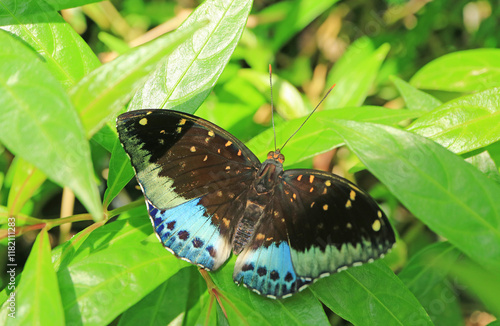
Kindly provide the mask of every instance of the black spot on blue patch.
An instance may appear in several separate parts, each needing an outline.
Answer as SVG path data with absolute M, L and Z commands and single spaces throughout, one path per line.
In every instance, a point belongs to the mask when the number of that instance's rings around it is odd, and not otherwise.
M 294 281 L 292 280 L 294 279 L 292 274 L 291 274 L 289 271 L 285 277 L 285 281 L 288 282 Z
M 212 257 L 215 257 L 216 255 L 216 250 L 212 247 L 214 246 L 209 246 L 205 249 L 210 253 L 208 254 Z
M 264 267 L 259 267 L 257 270 L 257 272 L 259 276 L 263 276 L 267 274 L 267 269 Z
M 185 230 L 181 230 L 178 234 L 179 239 L 184 240 L 186 240 L 189 236 L 189 232 Z
M 253 264 L 244 264 L 242 267 L 242 271 L 245 272 L 245 271 L 254 270 L 254 268 Z
M 193 240 L 193 244 L 194 248 L 199 248 L 203 246 L 204 242 L 200 239 L 198 237 Z
M 279 279 L 279 274 L 276 270 L 272 270 L 274 271 L 271 271 L 270 276 L 271 280 L 275 281 Z
M 171 221 L 173 222 L 169 222 L 167 225 L 167 228 L 171 230 L 173 230 L 175 227 L 176 222 L 175 221 Z

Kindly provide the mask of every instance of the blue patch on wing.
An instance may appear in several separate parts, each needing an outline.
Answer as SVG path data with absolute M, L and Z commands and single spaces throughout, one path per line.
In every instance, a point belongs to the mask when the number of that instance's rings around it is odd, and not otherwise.
M 148 201 L 146 201 L 148 209 L 155 231 L 159 238 L 166 248 L 179 257 L 192 263 L 210 270 L 214 270 L 221 266 L 228 258 L 231 250 L 231 247 L 227 240 L 222 237 L 217 226 L 213 225 L 210 217 L 205 215 L 206 210 L 203 206 L 199 204 L 200 198 L 196 198 L 168 210 L 160 210 L 155 207 Z
M 243 283 L 243 285 L 252 289 L 258 293 L 273 298 L 282 298 L 287 297 L 294 293 L 310 282 L 298 277 L 295 272 L 292 263 L 289 245 L 285 242 L 280 242 L 267 247 L 260 247 L 256 249 L 252 249 L 248 247 L 239 255 L 236 261 L 233 278 L 236 283 Z

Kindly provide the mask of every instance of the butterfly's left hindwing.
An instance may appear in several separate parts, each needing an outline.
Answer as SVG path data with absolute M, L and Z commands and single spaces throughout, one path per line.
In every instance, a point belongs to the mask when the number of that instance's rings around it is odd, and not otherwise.
M 253 181 L 260 162 L 240 141 L 222 129 L 204 120 L 188 114 L 167 110 L 138 110 L 119 115 L 117 122 L 117 127 L 122 145 L 129 156 L 146 199 L 150 215 L 157 234 L 163 244 L 178 256 L 209 269 L 217 269 L 229 256 L 233 234 L 246 202 L 246 193 Z

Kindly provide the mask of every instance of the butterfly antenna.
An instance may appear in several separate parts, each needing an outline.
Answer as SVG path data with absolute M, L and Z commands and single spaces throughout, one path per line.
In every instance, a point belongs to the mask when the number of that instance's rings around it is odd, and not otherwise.
M 274 145 L 275 151 L 277 150 L 276 137 L 276 132 L 274 122 L 274 113 L 273 100 L 272 81 L 272 68 L 271 64 L 269 64 L 269 68 L 270 84 L 271 102 L 272 120 L 272 124 L 274 135 Z
M 331 87 L 324 96 L 314 109 L 307 117 L 304 121 L 299 127 L 287 140 L 283 145 L 280 150 L 282 150 L 288 142 L 304 125 L 312 115 L 326 98 L 335 86 L 337 84 L 335 84 L 331 86 Z M 275 138 L 276 140 L 276 137 Z

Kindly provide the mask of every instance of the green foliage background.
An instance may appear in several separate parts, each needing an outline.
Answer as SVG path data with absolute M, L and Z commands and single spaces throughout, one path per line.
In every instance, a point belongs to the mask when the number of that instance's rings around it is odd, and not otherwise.
M 335 0 L 243 1 L 163 1 L 129 0 L 106 2 L 87 0 L 0 0 L 0 234 L 2 282 L 0 318 L 2 324 L 80 325 L 193 324 L 308 325 L 464 325 L 481 314 L 483 326 L 500 316 L 500 98 L 499 5 L 493 1 L 437 0 L 430 2 Z M 196 268 L 166 252 L 154 237 L 141 195 L 134 186 L 132 168 L 118 141 L 114 124 L 116 116 L 127 109 L 158 108 L 179 110 L 200 115 L 238 136 L 262 159 L 274 147 L 273 131 L 269 128 L 268 63 L 273 65 L 278 145 L 282 144 L 297 128 L 334 82 L 338 86 L 284 150 L 286 167 L 330 167 L 369 190 L 380 203 L 398 233 L 398 244 L 385 259 L 330 276 L 288 299 L 270 301 L 232 283 L 233 258 L 210 278 L 225 297 L 226 320 Z M 6 274 L 12 263 L 17 264 L 15 281 Z M 15 319 L 9 317 L 10 309 L 15 284 Z M 7 254 L 15 245 L 15 259 Z M 9 223 L 15 217 L 15 231 Z

